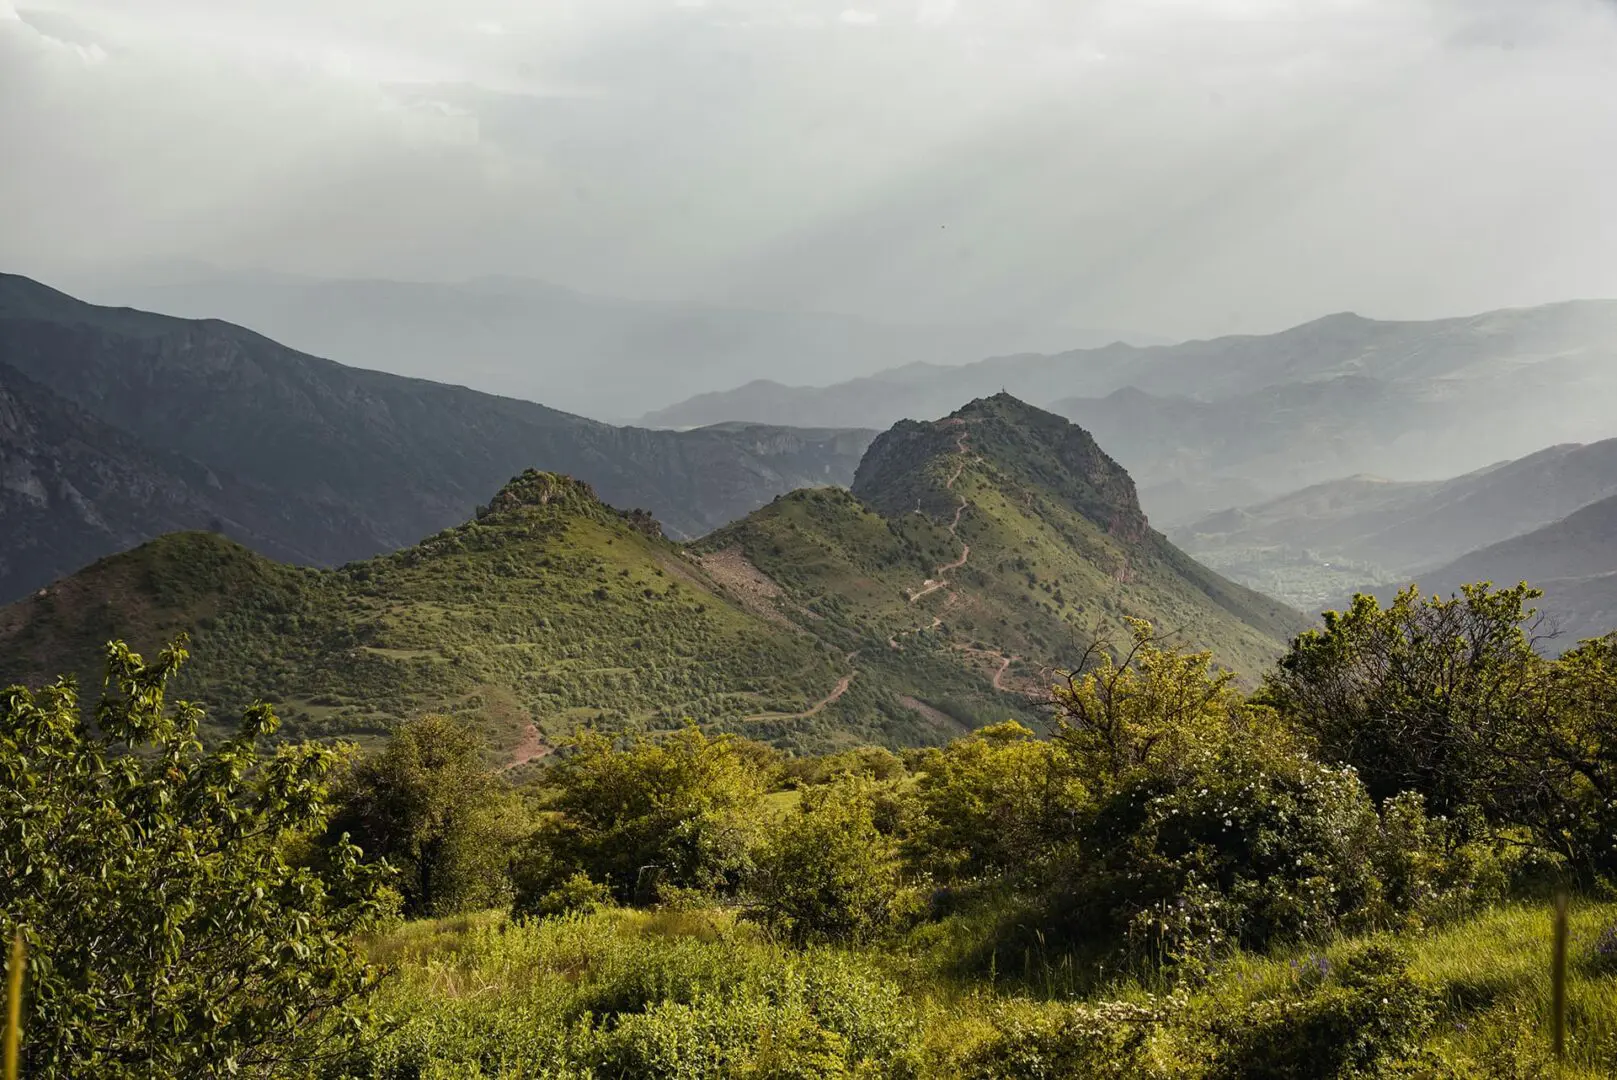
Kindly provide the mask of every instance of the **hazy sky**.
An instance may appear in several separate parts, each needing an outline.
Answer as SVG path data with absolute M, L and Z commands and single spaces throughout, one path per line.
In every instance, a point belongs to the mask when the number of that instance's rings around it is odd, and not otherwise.
M 1334 310 L 1414 318 L 1577 296 L 1617 296 L 1617 3 L 1604 0 L 243 0 L 0 0 L 0 268 L 47 274 L 57 266 L 179 257 L 305 273 L 445 279 L 515 273 L 626 296 L 849 311 L 909 319 L 1018 317 L 1182 335 L 1274 329 Z

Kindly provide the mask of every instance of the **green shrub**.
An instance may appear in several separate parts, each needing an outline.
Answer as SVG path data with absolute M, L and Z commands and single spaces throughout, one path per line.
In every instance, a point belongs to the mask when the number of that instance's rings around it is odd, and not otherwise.
M 1352 770 L 1331 769 L 1295 755 L 1268 755 L 1250 747 L 1225 753 L 1203 773 L 1189 775 L 1176 785 L 1161 777 L 1136 780 L 1102 802 L 1080 841 L 1087 857 L 1073 868 L 1070 883 L 1076 921 L 1114 935 L 1125 935 L 1148 957 L 1182 961 L 1206 956 L 1232 944 L 1254 947 L 1357 926 L 1370 916 L 1377 889 L 1372 861 L 1380 821 Z
M 1301 634 L 1265 681 L 1261 697 L 1315 739 L 1322 759 L 1353 765 L 1378 802 L 1410 790 L 1421 793 L 1435 812 L 1452 816 L 1480 806 L 1492 821 L 1508 815 L 1519 796 L 1508 749 L 1517 748 L 1526 732 L 1541 727 L 1546 664 L 1534 650 L 1535 613 L 1526 605 L 1541 594 L 1524 586 L 1496 591 L 1485 585 L 1466 585 L 1456 597 L 1423 599 L 1412 585 L 1383 609 L 1372 596 L 1358 595 L 1347 612 L 1326 612 L 1323 627 Z M 1542 756 L 1545 747 L 1526 746 L 1527 753 Z
M 1379 833 L 1372 858 L 1381 900 L 1373 918 L 1383 925 L 1411 928 L 1451 919 L 1503 898 L 1510 888 L 1513 868 L 1520 860 L 1520 848 L 1514 858 L 1488 839 L 1465 842 L 1460 837 L 1487 834 L 1482 830 L 1426 815 L 1422 796 L 1411 791 L 1383 803 Z
M 1075 814 L 1085 803 L 1085 791 L 1064 769 L 1055 748 L 1021 725 L 1012 722 L 985 728 L 918 758 L 920 774 L 915 791 L 920 812 L 905 848 L 914 865 L 947 881 L 1008 872 L 1023 874 L 1040 869 L 1071 836 Z
M 1408 973 L 1408 955 L 1388 940 L 1371 940 L 1341 959 L 1335 970 L 1323 956 L 1298 964 L 1295 979 L 1281 995 L 1256 1001 L 1239 1010 L 1214 1013 L 1209 1022 L 1215 1045 L 1211 1075 L 1218 1080 L 1305 1080 L 1382 1075 L 1390 1065 L 1420 1055 L 1420 1041 L 1434 1023 L 1441 996 Z
M 745 871 L 763 789 L 751 758 L 740 753 L 732 736 L 709 737 L 691 726 L 660 740 L 642 740 L 620 750 L 601 734 L 582 732 L 544 779 L 552 794 L 551 813 L 519 850 L 513 861 L 514 911 L 534 911 L 541 899 L 579 871 L 608 888 L 619 902 L 653 903 L 659 885 L 725 892 L 735 887 Z
M 901 915 L 901 905 L 906 897 L 896 841 L 877 827 L 871 788 L 851 782 L 807 790 L 796 810 L 770 824 L 756 853 L 748 891 L 753 902 L 748 916 L 796 943 L 818 940 L 865 942 L 887 931 Z
M 402 871 L 396 881 L 404 897 L 406 912 L 413 915 L 444 915 L 498 904 L 510 897 L 505 872 L 511 846 L 529 829 L 525 814 L 502 780 L 484 764 L 482 739 L 469 728 L 448 716 L 425 716 L 403 725 L 380 752 L 359 762 L 342 787 L 341 804 L 328 830 L 332 836 L 350 834 L 369 856 L 383 858 Z
M 20 931 L 29 949 L 21 1074 L 28 1077 L 294 1076 L 345 1050 L 358 1032 L 375 975 L 352 945 L 352 935 L 373 925 L 383 868 L 363 866 L 355 847 L 339 840 L 317 867 L 300 864 L 292 854 L 326 823 L 329 779 L 343 752 L 326 746 L 282 745 L 272 757 L 261 757 L 256 744 L 276 729 L 277 718 L 263 705 L 248 710 L 234 738 L 207 752 L 197 739 L 202 711 L 189 703 L 166 704 L 166 686 L 187 655 L 177 644 L 150 665 L 116 642 L 107 647 L 109 688 L 94 711 L 94 730 L 80 717 L 76 690 L 65 680 L 36 693 L 17 686 L 0 691 L 0 936 Z
M 968 1080 L 1059 1080 L 1079 1076 L 1091 1080 L 1147 1080 L 1164 1075 L 1147 1055 L 1149 1037 L 1165 1017 L 1162 1010 L 1122 1002 L 1093 1005 L 1069 1004 L 1036 1005 L 1020 1003 L 1001 1006 L 992 1018 L 992 1035 L 972 1048 L 949 1071 Z
M 592 881 L 584 872 L 574 872 L 544 892 L 533 889 L 521 889 L 522 882 L 518 882 L 521 902 L 514 907 L 513 914 L 519 916 L 529 915 L 543 917 L 575 913 L 590 913 L 611 902 L 611 892 L 605 885 Z

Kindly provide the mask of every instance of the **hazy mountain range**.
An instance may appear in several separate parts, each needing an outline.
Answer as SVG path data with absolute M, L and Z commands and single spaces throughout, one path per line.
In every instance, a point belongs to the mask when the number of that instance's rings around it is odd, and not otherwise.
M 1199 558 L 1245 582 L 1304 607 L 1343 596 L 1351 588 L 1382 581 L 1415 580 L 1470 551 L 1532 531 L 1617 492 L 1617 438 L 1587 445 L 1560 445 L 1446 481 L 1397 482 L 1371 476 L 1358 476 L 1321 484 L 1254 505 L 1218 512 L 1170 530 L 1170 536 Z
M 1558 634 L 1553 647 L 1566 648 L 1583 639 L 1607 634 L 1617 630 L 1617 496 L 1610 496 L 1541 528 L 1489 545 L 1419 576 L 1422 591 L 1448 594 L 1467 582 L 1488 581 L 1507 586 L 1524 580 L 1543 590 L 1545 595 L 1537 605 L 1548 617 L 1548 626 Z
M 1079 641 L 1118 633 L 1127 614 L 1169 622 L 1241 668 L 1265 662 L 1308 609 L 1412 580 L 1443 591 L 1475 578 L 1544 583 L 1548 608 L 1570 635 L 1606 629 L 1616 593 L 1617 441 L 1555 441 L 1561 432 L 1610 431 L 1617 304 L 1589 301 L 1429 323 L 1390 324 L 1337 315 L 1275 336 L 1010 357 L 953 368 L 919 364 L 768 405 L 774 390 L 752 387 L 757 414 L 810 423 L 840 415 L 867 421 L 899 401 L 923 402 L 989 377 L 1078 390 L 1046 412 L 1005 393 L 984 396 L 941 421 L 900 420 L 883 435 L 861 426 L 798 427 L 738 420 L 681 430 L 615 427 L 528 402 L 344 365 L 296 351 L 236 325 L 90 305 L 25 278 L 0 275 L 0 601 L 25 594 L 95 560 L 176 530 L 212 530 L 279 564 L 332 566 L 401 550 L 469 518 L 488 493 L 527 468 L 575 476 L 606 504 L 649 511 L 627 527 L 696 542 L 679 556 L 700 560 L 709 591 L 774 627 L 783 618 L 833 651 L 862 653 L 872 632 L 895 654 L 924 642 L 925 664 L 911 651 L 882 706 L 845 720 L 877 738 L 895 695 L 927 703 L 925 684 L 959 690 L 947 716 L 989 716 L 1005 685 L 1032 685 Z M 1406 478 L 1484 452 L 1489 463 L 1448 479 Z M 791 698 L 813 682 L 788 681 L 739 693 Z M 701 708 L 726 717 L 745 707 L 724 694 Z M 1509 447 L 1556 443 L 1512 458 Z
M 1557 635 L 1546 647 L 1557 649 L 1617 630 L 1617 438 L 1586 445 L 1559 445 L 1443 482 L 1397 482 L 1371 476 L 1357 476 L 1321 484 L 1251 506 L 1218 512 L 1169 531 L 1173 539 L 1203 562 L 1238 581 L 1308 611 L 1344 605 L 1355 591 L 1368 591 L 1385 599 L 1412 582 L 1425 594 L 1451 595 L 1464 584 L 1487 581 L 1502 587 L 1525 581 L 1546 593 L 1538 606 Z
M 617 505 L 647 508 L 677 537 L 695 536 L 734 519 L 780 493 L 814 483 L 847 483 L 873 432 L 728 425 L 682 433 L 613 427 L 532 403 L 341 365 L 298 352 L 236 325 L 89 305 L 26 278 L 0 274 L 0 521 L 0 598 L 13 598 L 97 558 L 172 529 L 216 527 L 275 558 L 329 565 L 402 547 L 461 519 L 517 471 L 536 466 L 577 474 Z
M 763 372 L 820 380 L 843 379 L 914 361 L 965 363 L 996 353 L 1105 344 L 1119 340 L 1148 344 L 1164 340 L 1130 331 L 1005 323 L 912 326 L 830 313 L 769 311 L 640 302 L 587 294 L 532 278 L 490 277 L 451 283 L 315 278 L 263 272 L 228 271 L 198 263 L 173 263 L 66 278 L 70 292 L 96 303 L 134 307 L 182 317 L 223 319 L 256 331 L 296 349 L 358 367 L 463 384 L 485 391 L 535 401 L 611 422 L 625 421 L 699 389 L 728 387 Z M 714 422 L 747 417 L 720 416 Z
M 1004 390 L 1068 416 L 1092 431 L 1141 484 L 1147 510 L 1159 525 L 1178 524 L 1213 511 L 1363 472 L 1404 480 L 1444 478 L 1561 442 L 1583 442 L 1617 435 L 1617 301 L 1575 301 L 1433 321 L 1386 322 L 1340 313 L 1266 336 L 1242 336 L 1151 347 L 1116 345 L 1044 355 L 1009 355 L 958 367 L 911 365 L 824 387 L 793 387 L 755 381 L 727 393 L 706 394 L 646 415 L 644 423 L 680 427 L 726 419 L 823 424 L 830 421 L 879 428 L 904 417 L 934 416 L 955 401 Z

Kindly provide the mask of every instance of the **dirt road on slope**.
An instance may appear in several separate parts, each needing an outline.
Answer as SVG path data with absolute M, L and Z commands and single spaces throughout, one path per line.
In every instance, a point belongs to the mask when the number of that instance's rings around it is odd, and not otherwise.
M 805 711 L 791 714 L 773 713 L 756 714 L 742 718 L 744 722 L 769 719 L 786 720 L 808 719 L 816 715 L 835 702 L 847 692 L 857 674 L 857 670 L 841 678 L 831 692 L 825 697 Z

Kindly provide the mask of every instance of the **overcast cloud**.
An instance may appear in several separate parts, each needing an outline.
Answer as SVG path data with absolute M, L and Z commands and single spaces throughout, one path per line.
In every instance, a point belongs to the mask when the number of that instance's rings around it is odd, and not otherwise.
M 1617 5 L 1593 0 L 722 0 L 0 0 L 0 268 L 48 275 L 66 266 L 177 257 L 303 273 L 434 279 L 517 273 L 614 295 L 854 312 L 910 320 L 1014 317 L 1187 336 L 1277 328 L 1338 309 L 1385 317 L 1426 317 L 1579 296 L 1617 296 Z

